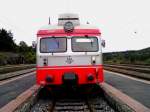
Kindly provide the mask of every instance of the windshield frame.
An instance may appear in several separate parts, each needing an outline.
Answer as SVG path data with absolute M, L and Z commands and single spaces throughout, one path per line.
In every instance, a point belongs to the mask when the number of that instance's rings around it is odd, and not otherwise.
M 94 36 L 86 36 L 88 37 L 84 36 L 73 36 L 71 39 L 71 46 L 72 52 L 94 52 L 98 52 L 99 50 L 99 42 L 98 37 Z M 87 38 L 96 38 L 97 42 L 97 49 L 94 51 L 90 50 L 92 51 L 86 50 L 88 51 L 79 51 L 75 50 L 75 51 L 73 49 L 73 38 L 83 38 L 81 39 L 85 38 L 89 39 Z
M 62 53 L 67 52 L 67 37 L 63 37 L 59 36 L 61 37 L 45 37 L 40 39 L 40 46 L 39 47 L 40 53 Z M 49 38 L 65 38 L 66 43 L 65 50 L 63 51 L 59 51 L 47 52 L 43 52 L 41 49 L 41 43 L 42 39 L 48 39 Z

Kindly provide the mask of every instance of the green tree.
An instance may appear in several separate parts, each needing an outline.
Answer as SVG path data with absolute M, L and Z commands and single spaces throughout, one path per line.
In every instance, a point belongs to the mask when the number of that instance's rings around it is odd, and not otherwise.
M 27 52 L 28 52 L 28 46 L 24 41 L 20 41 L 19 46 L 19 52 L 23 54 Z
M 0 29 L 0 51 L 15 51 L 16 47 L 16 45 L 13 39 L 13 33 L 12 35 L 11 31 L 7 31 L 4 29 Z

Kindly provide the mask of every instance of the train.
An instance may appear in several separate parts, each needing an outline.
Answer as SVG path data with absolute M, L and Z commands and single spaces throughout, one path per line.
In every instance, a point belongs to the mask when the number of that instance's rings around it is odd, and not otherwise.
M 80 21 L 78 14 L 66 13 L 64 14 L 60 14 L 58 17 L 58 23 L 56 24 L 49 24 L 39 29 L 37 33 L 36 50 L 36 59 L 37 63 L 36 76 L 36 83 L 39 85 L 44 86 L 48 86 L 52 87 L 64 85 L 75 85 L 79 86 L 86 85 L 100 84 L 100 83 L 104 82 L 104 78 L 102 60 L 102 49 L 105 45 L 104 41 L 101 37 L 101 33 L 100 29 L 94 26 L 93 26 L 87 22 L 86 24 L 81 24 Z

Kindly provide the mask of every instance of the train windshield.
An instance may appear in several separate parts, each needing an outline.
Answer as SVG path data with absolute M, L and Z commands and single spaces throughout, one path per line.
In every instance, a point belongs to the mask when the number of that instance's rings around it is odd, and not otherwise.
M 99 50 L 98 47 L 99 49 L 98 45 L 98 41 L 97 37 L 72 37 L 72 51 L 75 52 L 96 52 Z
M 42 38 L 40 41 L 40 52 L 42 53 L 46 53 L 61 52 L 65 52 L 67 49 L 67 41 L 65 37 L 48 37 L 46 38 Z

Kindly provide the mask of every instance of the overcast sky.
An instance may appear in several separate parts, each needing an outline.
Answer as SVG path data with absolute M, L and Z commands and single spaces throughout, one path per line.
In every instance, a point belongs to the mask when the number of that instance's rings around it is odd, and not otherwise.
M 55 24 L 57 21 L 58 14 L 67 12 L 72 13 L 78 13 L 81 19 L 80 19 L 82 23 L 90 22 L 90 24 L 94 25 L 100 28 L 102 32 L 102 37 L 106 42 L 106 47 L 103 51 L 107 52 L 116 51 L 136 50 L 148 47 L 150 47 L 150 0 L 0 0 L 0 28 L 5 28 L 12 31 L 14 35 L 14 38 L 18 44 L 20 40 L 24 40 L 28 45 L 31 45 L 32 41 L 36 39 L 36 34 L 38 29 L 42 26 L 48 24 L 48 17 L 51 16 L 51 24 Z

